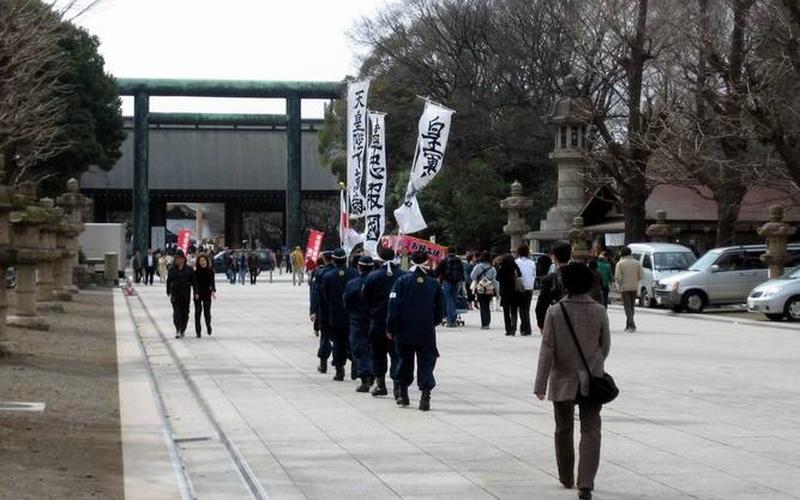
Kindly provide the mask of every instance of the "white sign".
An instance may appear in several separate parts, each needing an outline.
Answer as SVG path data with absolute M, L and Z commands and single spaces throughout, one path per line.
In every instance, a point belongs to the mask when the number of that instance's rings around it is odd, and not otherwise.
M 410 177 L 403 203 L 394 213 L 401 234 L 410 234 L 425 229 L 427 225 L 421 212 L 417 199 L 417 194 L 438 174 L 441 169 L 449 135 L 452 115 L 454 111 L 432 102 L 427 101 L 418 125 L 418 140 Z
M 347 185 L 350 215 L 353 220 L 363 217 L 366 211 L 363 190 L 365 153 L 367 142 L 367 101 L 370 81 L 352 82 L 348 83 L 347 112 Z
M 367 254 L 376 257 L 378 243 L 385 230 L 385 198 L 387 183 L 386 154 L 385 114 L 379 112 L 369 111 L 370 137 L 367 150 L 367 180 L 365 196 L 366 212 L 365 235 L 364 249 Z
M 605 241 L 605 245 L 611 247 L 620 247 L 625 246 L 625 233 L 606 233 L 604 235 Z

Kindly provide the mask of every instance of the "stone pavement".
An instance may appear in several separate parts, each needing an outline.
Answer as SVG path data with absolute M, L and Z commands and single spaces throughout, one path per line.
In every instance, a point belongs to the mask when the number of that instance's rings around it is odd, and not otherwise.
M 501 313 L 494 313 L 492 331 L 480 331 L 476 312 L 466 315 L 467 328 L 439 331 L 440 358 L 430 414 L 415 410 L 419 392 L 412 390 L 412 408 L 398 409 L 390 399 L 355 393 L 355 382 L 336 382 L 316 372 L 316 344 L 307 319 L 307 286 L 293 287 L 284 276 L 281 282 L 241 286 L 218 282 L 218 300 L 213 304 L 214 336 L 196 339 L 191 324 L 185 340 L 172 339 L 171 310 L 162 285 L 137 288 L 138 298 L 128 299 L 166 422 L 165 428 L 184 492 L 176 498 L 365 499 L 397 498 L 418 499 L 576 499 L 576 492 L 561 489 L 556 478 L 551 404 L 536 401 L 531 393 L 540 337 L 504 337 Z M 619 399 L 604 409 L 603 450 L 595 499 L 749 499 L 800 498 L 800 327 L 760 325 L 647 312 L 638 315 L 639 333 L 625 335 L 621 309 L 611 308 L 612 345 L 607 367 L 623 390 Z M 162 471 L 175 482 L 175 470 Z M 136 489 L 126 481 L 126 494 Z

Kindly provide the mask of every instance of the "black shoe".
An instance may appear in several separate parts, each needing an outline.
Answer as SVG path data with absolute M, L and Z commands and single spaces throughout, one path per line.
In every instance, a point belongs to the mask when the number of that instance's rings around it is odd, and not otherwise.
M 388 392 L 385 381 L 386 378 L 380 377 L 376 379 L 377 381 L 376 386 L 370 394 L 375 397 L 388 395 Z
M 406 407 L 410 405 L 410 401 L 408 393 L 408 387 L 404 386 L 399 386 L 398 392 L 398 396 L 396 400 L 396 405 Z
M 400 394 L 400 389 L 399 384 L 398 384 L 395 382 L 393 382 L 393 396 L 396 401 L 399 398 Z
M 370 377 L 361 377 L 361 384 L 356 388 L 356 392 L 362 393 L 366 393 L 370 391 L 369 390 L 371 385 L 369 378 Z
M 343 381 L 345 376 L 344 371 L 344 367 L 340 366 L 336 366 L 335 369 L 336 372 L 333 378 L 334 381 Z
M 328 372 L 327 371 L 327 367 L 328 368 L 326 359 L 320 359 L 320 363 L 318 367 L 317 368 L 318 372 L 323 374 Z
M 582 500 L 591 500 L 592 498 L 592 491 L 588 489 L 580 489 L 578 493 L 578 498 Z
M 426 412 L 430 410 L 430 396 L 431 398 L 430 390 L 423 390 L 421 396 L 419 404 L 419 410 L 422 411 L 426 411 Z
M 181 337 L 181 336 L 180 332 L 176 332 L 175 337 L 175 339 L 180 339 Z
M 506 332 L 505 335 L 508 336 L 515 336 L 515 333 L 513 332 Z
M 566 490 L 567 489 L 573 489 L 574 487 L 574 481 L 572 480 L 560 480 L 560 482 Z
M 212 327 L 209 325 L 207 325 L 207 335 L 210 336 L 212 335 Z
M 531 334 L 531 332 L 526 332 L 522 333 L 521 331 L 520 336 L 530 336 Z
M 196 333 L 196 337 L 199 338 L 203 337 L 202 336 L 200 331 L 197 331 Z

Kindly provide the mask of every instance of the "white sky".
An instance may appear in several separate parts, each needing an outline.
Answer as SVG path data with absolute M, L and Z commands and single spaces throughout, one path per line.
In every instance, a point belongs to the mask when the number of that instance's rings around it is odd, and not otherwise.
M 107 70 L 117 77 L 211 79 L 282 80 L 339 80 L 358 71 L 357 51 L 344 34 L 360 16 L 374 14 L 387 0 L 104 0 L 92 10 L 77 19 L 77 23 L 99 37 Z M 150 103 L 151 111 L 162 112 L 270 113 L 285 113 L 285 105 L 282 99 L 226 99 L 153 97 Z M 324 101 L 303 100 L 303 118 L 322 118 Z M 132 115 L 132 98 L 123 98 L 124 115 Z

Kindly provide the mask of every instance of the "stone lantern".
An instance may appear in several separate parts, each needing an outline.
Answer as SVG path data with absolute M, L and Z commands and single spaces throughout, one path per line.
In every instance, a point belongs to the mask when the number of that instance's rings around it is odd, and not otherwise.
M 649 226 L 646 230 L 647 236 L 654 242 L 670 243 L 672 241 L 672 237 L 674 233 L 673 227 L 667 222 L 667 213 L 663 210 L 657 210 L 656 215 L 656 223 Z
M 57 295 L 60 299 L 65 300 L 65 294 L 78 294 L 78 290 L 73 281 L 73 268 L 78 265 L 79 244 L 78 239 L 84 228 L 82 220 L 82 214 L 86 201 L 84 196 L 80 194 L 78 181 L 72 178 L 67 181 L 67 191 L 57 198 L 57 203 L 63 210 L 66 217 L 66 222 L 61 231 L 64 239 L 62 246 L 61 272 L 57 273 L 61 278 L 61 282 L 56 284 Z
M 588 236 L 584 228 L 584 221 L 582 217 L 578 216 L 573 218 L 573 224 L 568 234 L 572 250 L 572 261 L 577 262 L 586 262 L 590 256 L 590 251 L 587 242 L 587 238 Z
M 501 201 L 499 206 L 508 212 L 508 223 L 503 228 L 503 232 L 511 237 L 511 251 L 514 252 L 522 243 L 522 236 L 530 230 L 520 212 L 523 212 L 531 207 L 533 203 L 531 199 L 522 196 L 522 184 L 517 181 L 511 184 L 511 196 Z
M 2 273 L 3 280 L 0 284 L 0 340 L 4 335 L 8 305 L 7 300 L 5 280 L 6 269 L 14 264 L 16 256 L 16 251 L 11 245 L 11 232 L 9 220 L 9 216 L 13 207 L 12 202 L 12 191 L 5 183 L 4 159 L 0 154 L 0 269 Z
M 54 270 L 55 264 L 60 262 L 62 255 L 57 246 L 59 227 L 63 213 L 61 207 L 55 207 L 53 199 L 43 198 L 38 205 L 45 211 L 46 220 L 40 227 L 40 249 L 42 254 L 37 271 L 38 301 L 40 302 L 39 306 L 63 312 L 63 305 L 53 303 L 55 287 Z
M 761 260 L 769 266 L 769 278 L 774 279 L 783 275 L 785 264 L 789 262 L 791 258 L 787 251 L 787 246 L 788 238 L 796 233 L 796 228 L 784 222 L 784 210 L 782 206 L 778 205 L 772 205 L 769 209 L 769 221 L 758 229 L 758 234 L 767 239 L 767 252 L 761 256 Z
M 16 314 L 7 317 L 8 324 L 25 328 L 44 330 L 49 330 L 49 324 L 37 313 L 37 301 L 36 268 L 46 255 L 41 249 L 40 227 L 47 221 L 47 212 L 35 202 L 36 196 L 35 185 L 27 181 L 19 184 L 15 198 L 15 211 L 10 213 L 11 233 L 11 242 L 17 251 L 16 266 Z

